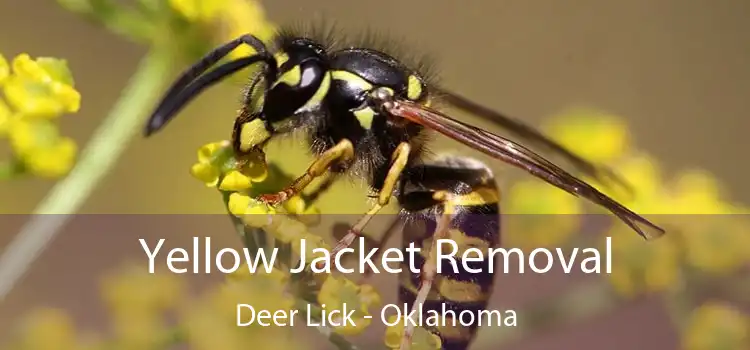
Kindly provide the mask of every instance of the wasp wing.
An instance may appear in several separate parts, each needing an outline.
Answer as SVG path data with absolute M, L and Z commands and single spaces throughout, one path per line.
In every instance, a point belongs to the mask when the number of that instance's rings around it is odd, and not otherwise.
M 520 168 L 553 185 L 574 195 L 582 197 L 606 208 L 646 239 L 656 238 L 664 234 L 664 230 L 624 206 L 546 159 L 523 146 L 510 140 L 473 126 L 464 123 L 450 117 L 438 111 L 407 100 L 393 100 L 383 105 L 384 110 L 395 116 L 403 118 L 431 129 L 495 158 Z
M 630 193 L 633 193 L 632 187 L 623 179 L 612 170 L 592 163 L 584 159 L 560 144 L 546 136 L 534 128 L 518 120 L 498 112 L 474 102 L 462 96 L 442 88 L 437 88 L 437 92 L 440 97 L 440 101 L 489 121 L 493 122 L 528 142 L 545 148 L 563 157 L 586 175 L 604 184 L 612 183 L 616 183 Z

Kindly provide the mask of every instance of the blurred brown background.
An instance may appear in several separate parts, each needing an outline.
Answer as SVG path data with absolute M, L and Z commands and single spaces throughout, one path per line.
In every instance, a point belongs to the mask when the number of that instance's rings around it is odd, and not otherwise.
M 669 169 L 701 167 L 714 173 L 727 187 L 734 199 L 750 203 L 749 167 L 747 160 L 750 99 L 750 36 L 750 2 L 742 0 L 704 1 L 695 0 L 565 1 L 452 1 L 442 0 L 320 1 L 283 0 L 262 2 L 275 23 L 303 20 L 313 12 L 335 20 L 342 28 L 357 30 L 373 28 L 418 44 L 437 59 L 444 84 L 489 106 L 534 122 L 570 106 L 594 106 L 628 118 L 639 147 L 651 153 Z M 223 86 L 212 90 L 189 108 L 165 133 L 149 141 L 138 139 L 84 207 L 85 213 L 219 213 L 223 210 L 215 192 L 202 189 L 185 171 L 194 159 L 194 149 L 207 141 L 227 138 L 239 94 L 237 87 Z M 0 4 L 0 50 L 8 59 L 23 51 L 35 56 L 51 56 L 67 58 L 83 98 L 81 112 L 63 120 L 63 131 L 83 144 L 114 102 L 145 50 L 60 9 L 54 1 L 29 0 L 25 1 L 4 0 Z M 564 349 L 588 343 L 609 349 L 670 349 L 676 346 L 664 316 L 644 300 L 615 315 L 532 339 L 517 349 Z M 43 260 L 58 256 L 58 264 L 41 263 L 0 309 L 0 330 L 11 324 L 25 304 L 57 298 L 49 277 L 60 273 L 62 257 L 82 254 L 74 250 L 101 246 L 101 255 L 106 256 L 131 237 L 105 234 L 87 237 L 84 245 L 69 241 L 77 236 L 60 236 Z M 52 185 L 36 180 L 0 184 L 0 213 L 28 213 Z M 77 273 L 65 273 L 71 285 L 116 262 L 86 253 L 86 264 L 75 263 Z M 538 290 L 555 284 L 530 277 L 510 294 L 523 295 L 528 288 Z M 11 239 L 13 231 L 0 233 L 0 248 Z

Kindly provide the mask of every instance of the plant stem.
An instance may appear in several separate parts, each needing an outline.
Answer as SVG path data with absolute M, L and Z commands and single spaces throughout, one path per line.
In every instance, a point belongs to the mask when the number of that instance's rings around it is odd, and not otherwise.
M 139 133 L 143 119 L 161 90 L 169 78 L 173 63 L 171 53 L 153 49 L 143 59 L 117 102 L 109 114 L 93 135 L 87 146 L 82 152 L 76 165 L 69 175 L 56 184 L 35 210 L 30 220 L 15 237 L 0 258 L 0 303 L 5 298 L 36 258 L 46 247 L 58 232 L 79 209 L 100 182 L 113 167 L 133 137 Z

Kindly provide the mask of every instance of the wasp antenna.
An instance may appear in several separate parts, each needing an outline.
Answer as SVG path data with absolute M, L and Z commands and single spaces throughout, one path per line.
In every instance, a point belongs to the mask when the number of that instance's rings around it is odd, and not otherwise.
M 275 72 L 276 62 L 274 57 L 269 54 L 265 44 L 255 36 L 249 35 L 244 35 L 214 49 L 182 73 L 178 79 L 171 85 L 154 111 L 148 121 L 144 131 L 145 136 L 149 136 L 157 131 L 173 118 L 174 114 L 164 113 L 176 107 L 166 108 L 171 105 L 177 107 L 176 111 L 205 88 L 195 87 L 197 91 L 186 96 L 185 91 L 202 79 L 204 85 L 207 81 L 211 81 L 210 85 L 227 75 L 235 72 L 243 67 L 231 70 L 231 66 L 223 69 L 225 76 L 215 76 L 204 79 L 198 78 L 213 65 L 225 57 L 233 50 L 242 44 L 248 45 L 258 53 L 246 58 L 254 60 L 245 66 L 261 60 L 265 61 L 270 68 L 268 74 Z M 243 59 L 238 59 L 222 66 L 230 65 Z M 223 68 L 219 67 L 215 71 Z
M 208 73 L 200 77 L 190 84 L 177 94 L 162 103 L 157 110 L 153 113 L 146 126 L 145 131 L 147 137 L 164 126 L 189 102 L 206 89 L 236 72 L 248 66 L 265 59 L 265 57 L 260 55 L 253 56 L 245 57 L 231 61 L 220 66 Z

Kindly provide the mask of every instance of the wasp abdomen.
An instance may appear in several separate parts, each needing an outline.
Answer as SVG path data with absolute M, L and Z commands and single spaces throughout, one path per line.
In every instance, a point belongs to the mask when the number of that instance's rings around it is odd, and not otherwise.
M 441 337 L 444 349 L 458 350 L 467 348 L 476 334 L 476 330 L 493 289 L 492 261 L 487 256 L 487 251 L 499 245 L 500 229 L 499 192 L 488 169 L 479 163 L 469 159 L 452 157 L 434 163 L 425 165 L 405 177 L 400 201 L 407 217 L 404 229 L 404 248 L 414 241 L 420 249 L 420 254 L 415 254 L 414 266 L 423 266 L 432 246 L 439 222 L 448 208 L 453 213 L 448 232 L 443 234 L 444 239 L 437 245 L 441 259 L 438 263 L 439 269 L 429 294 L 421 309 L 422 325 Z M 399 302 L 413 305 L 421 283 L 422 274 L 410 272 L 408 266 L 404 266 L 399 289 Z M 440 192 L 449 194 L 444 201 L 426 200 Z M 438 319 L 427 320 L 430 315 L 439 315 Z M 483 259 L 478 259 L 477 250 L 481 252 Z M 441 181 L 433 181 L 436 173 Z M 470 258 L 465 261 L 462 257 Z

